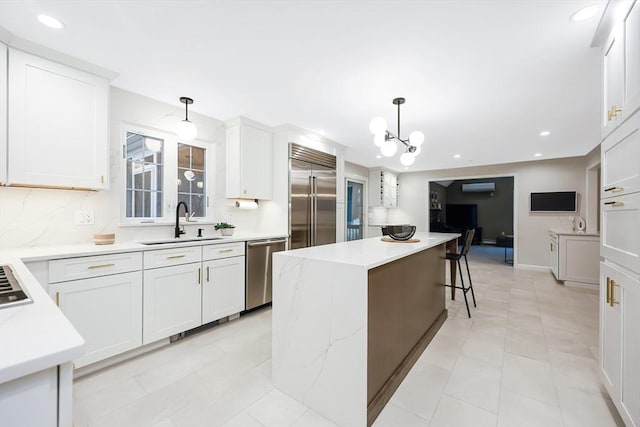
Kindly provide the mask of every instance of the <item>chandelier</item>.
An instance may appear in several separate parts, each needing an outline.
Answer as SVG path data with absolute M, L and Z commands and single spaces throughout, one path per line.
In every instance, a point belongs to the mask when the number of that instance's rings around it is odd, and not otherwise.
M 387 123 L 383 117 L 377 117 L 371 120 L 369 127 L 370 131 L 374 134 L 374 144 L 379 147 L 383 156 L 388 157 L 392 157 L 397 153 L 398 149 L 396 141 L 400 142 L 404 145 L 405 151 L 400 157 L 400 161 L 403 166 L 410 166 L 415 162 L 415 158 L 421 151 L 421 147 L 424 141 L 424 134 L 419 131 L 415 131 L 411 132 L 408 139 L 402 139 L 400 136 L 400 105 L 406 102 L 402 97 L 393 99 L 393 104 L 397 106 L 397 135 L 387 129 Z

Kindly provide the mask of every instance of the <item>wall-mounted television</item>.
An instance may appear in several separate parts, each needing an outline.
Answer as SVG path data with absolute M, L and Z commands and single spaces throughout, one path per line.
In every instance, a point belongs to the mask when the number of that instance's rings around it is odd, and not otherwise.
M 577 193 L 574 191 L 564 191 L 560 192 L 541 192 L 531 193 L 530 200 L 530 212 L 576 212 L 577 208 Z

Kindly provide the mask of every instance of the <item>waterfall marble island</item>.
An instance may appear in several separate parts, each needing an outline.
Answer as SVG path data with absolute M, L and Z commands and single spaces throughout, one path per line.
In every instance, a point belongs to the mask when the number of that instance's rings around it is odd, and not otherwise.
M 281 252 L 273 254 L 273 346 L 272 373 L 274 386 L 341 426 L 356 427 L 371 425 L 447 317 L 445 302 L 445 246 L 456 242 L 458 234 L 436 233 L 416 233 L 417 243 L 382 242 L 379 237 Z

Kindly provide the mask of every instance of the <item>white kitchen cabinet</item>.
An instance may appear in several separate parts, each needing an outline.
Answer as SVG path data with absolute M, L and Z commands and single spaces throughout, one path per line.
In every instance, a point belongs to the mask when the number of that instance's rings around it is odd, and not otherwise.
M 202 323 L 205 324 L 245 310 L 245 242 L 235 242 L 222 244 L 206 245 L 202 247 L 203 259 L 202 316 Z
M 382 169 L 371 169 L 369 176 L 369 207 L 377 207 L 394 208 L 398 207 L 398 178 L 396 174 Z
M 8 104 L 7 91 L 7 57 L 8 53 L 7 46 L 0 42 L 0 185 L 6 183 L 7 177 L 7 108 Z
M 142 345 L 142 271 L 131 272 L 50 284 L 49 292 L 67 318 L 79 332 L 86 342 L 84 355 L 74 361 L 77 368 L 102 360 Z
M 203 263 L 204 280 L 202 290 L 202 323 L 205 324 L 243 311 L 245 307 L 245 256 L 227 258 L 205 261 Z
M 156 341 L 185 331 L 201 325 L 201 285 L 202 277 L 201 262 L 144 270 L 143 301 L 143 344 L 148 344 Z
M 626 425 L 640 426 L 640 384 L 638 380 L 640 376 L 640 366 L 638 362 L 640 355 L 640 344 L 637 339 L 640 329 L 640 281 L 638 276 L 626 272 L 616 265 L 605 262 L 601 264 L 601 290 L 600 308 L 601 312 L 600 357 L 600 369 L 601 377 L 613 401 L 616 405 Z
M 622 345 L 622 308 L 619 303 L 613 304 L 610 303 L 611 283 L 611 279 L 617 280 L 617 271 L 611 266 L 606 263 L 600 263 L 600 312 L 601 322 L 600 345 L 600 366 L 601 376 L 605 385 L 608 390 L 611 397 L 615 402 L 620 400 L 621 389 L 620 385 L 621 377 Z M 621 303 L 621 296 L 619 295 L 617 301 Z M 620 294 L 619 289 L 617 294 Z
M 271 131 L 266 127 L 244 118 L 238 118 L 227 122 L 226 137 L 226 198 L 264 199 L 269 201 L 272 197 L 272 155 L 273 137 Z
M 47 427 L 69 427 L 72 423 L 58 424 L 58 367 L 53 367 L 4 383 L 0 385 L 0 425 L 8 427 L 28 426 Z
M 602 50 L 603 78 L 603 84 L 601 133 L 602 139 L 610 134 L 619 123 L 620 114 L 623 106 L 623 59 L 624 45 L 623 34 L 619 25 L 610 35 Z
M 602 188 L 601 195 L 602 199 L 640 191 L 640 146 L 640 114 L 635 114 L 602 142 L 601 147 L 601 173 Z
M 104 78 L 9 47 L 8 64 L 8 95 L 11 100 L 8 106 L 8 185 L 86 189 L 107 189 L 109 160 L 108 143 L 108 117 L 109 83 Z
M 626 10 L 620 10 L 621 20 L 615 24 L 602 48 L 603 83 L 602 90 L 602 113 L 601 130 L 603 139 L 610 134 L 614 129 L 632 116 L 640 107 L 640 3 L 635 0 L 610 6 L 612 9 L 616 7 L 622 8 L 626 6 Z
M 598 267 L 600 247 L 600 243 L 599 236 L 575 233 L 557 233 L 552 231 L 550 234 L 550 267 L 557 280 L 593 284 L 599 284 L 599 271 Z
M 636 193 L 612 197 L 601 201 L 602 206 L 601 219 L 601 256 L 634 272 L 640 273 L 640 191 Z
M 558 235 L 551 235 L 549 247 L 550 247 L 549 258 L 550 256 L 550 267 L 553 274 L 557 280 L 560 280 L 559 266 Z

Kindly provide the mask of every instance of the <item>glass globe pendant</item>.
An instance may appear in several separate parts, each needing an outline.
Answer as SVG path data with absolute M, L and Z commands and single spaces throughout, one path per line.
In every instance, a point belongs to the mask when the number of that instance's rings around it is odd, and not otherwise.
M 184 142 L 194 140 L 197 136 L 197 129 L 195 125 L 188 119 L 188 105 L 193 104 L 193 99 L 186 97 L 181 97 L 180 102 L 185 104 L 185 119 L 177 123 L 176 128 L 176 133 L 179 139 Z

